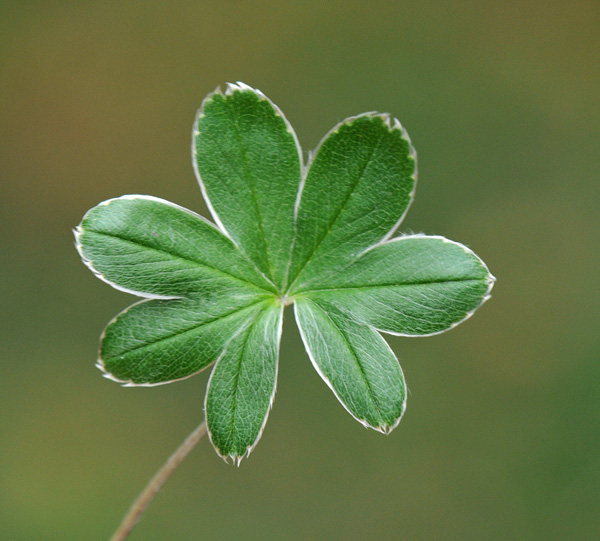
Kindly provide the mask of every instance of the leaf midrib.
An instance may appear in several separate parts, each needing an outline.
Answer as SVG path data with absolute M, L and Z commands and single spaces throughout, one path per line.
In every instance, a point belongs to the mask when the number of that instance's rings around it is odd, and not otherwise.
M 362 179 L 366 169 L 369 165 L 374 154 L 383 138 L 383 135 L 380 135 L 373 147 L 361 170 L 352 186 L 348 191 L 343 203 L 321 238 L 317 243 L 309 256 L 297 272 L 288 290 L 291 290 L 300 277 L 305 268 L 306 268 L 317 252 L 321 245 L 330 233 L 344 210 L 356 188 Z M 310 168 L 307 174 L 307 179 L 310 175 Z M 315 161 L 319 157 L 315 155 Z
M 331 317 L 327 311 L 317 304 L 313 302 L 310 303 L 323 312 L 323 313 L 331 323 L 347 345 L 354 359 L 364 381 L 368 392 L 368 395 L 377 412 L 380 423 L 378 426 L 382 426 L 385 424 L 381 415 L 381 410 L 378 401 L 374 395 L 371 386 L 364 370 L 360 362 L 359 357 L 354 347 L 348 339 L 346 334 Z
M 267 300 L 263 298 L 255 301 L 247 305 L 232 310 L 221 316 L 214 317 L 192 326 L 184 330 L 173 333 L 159 338 L 153 341 L 129 349 L 121 353 L 113 355 L 107 358 L 102 360 L 106 362 L 110 361 L 112 359 L 124 356 L 154 346 L 159 343 L 171 340 L 209 325 L 218 321 L 222 321 L 243 310 L 248 309 Z M 127 313 L 126 311 L 123 315 Z
M 171 258 L 180 260 L 191 265 L 209 269 L 219 274 L 226 276 L 235 280 L 259 289 L 268 293 L 272 293 L 276 291 L 271 291 L 262 286 L 222 270 L 218 268 L 168 251 L 151 246 L 142 242 L 132 240 L 117 234 L 102 232 L 90 229 L 84 232 L 85 233 L 117 239 L 123 242 L 135 245 L 153 251 L 170 256 Z
M 479 282 L 485 282 L 485 277 L 480 278 L 448 279 L 428 281 L 406 282 L 407 283 L 374 284 L 359 286 L 339 286 L 335 287 L 313 288 L 305 290 L 294 291 L 289 294 L 291 296 L 302 294 L 316 293 L 321 292 L 328 292 L 369 289 L 403 287 L 414 287 L 432 285 L 452 283 Z
M 249 340 L 249 336 L 253 326 L 256 324 L 260 316 L 258 313 L 253 322 L 249 324 L 245 332 L 245 335 L 238 361 L 236 364 L 236 370 L 234 380 L 234 388 L 235 388 L 232 407 L 230 427 L 230 436 L 232 443 L 232 447 L 235 447 L 236 454 L 238 450 L 237 447 L 238 441 L 233 436 L 238 434 L 236 418 L 238 407 L 239 380 L 241 371 L 241 367 L 244 361 L 244 356 L 247 346 Z M 235 455 L 239 457 L 243 455 Z
M 230 110 L 230 116 L 234 124 L 236 137 L 242 154 L 242 159 L 244 166 L 245 175 L 248 180 L 248 182 L 257 218 L 257 224 L 262 240 L 262 248 L 266 257 L 267 269 L 270 280 L 274 282 L 273 271 L 266 239 L 260 207 L 256 193 L 256 180 L 250 171 L 246 149 L 243 143 L 238 121 L 237 116 L 234 115 L 232 110 Z

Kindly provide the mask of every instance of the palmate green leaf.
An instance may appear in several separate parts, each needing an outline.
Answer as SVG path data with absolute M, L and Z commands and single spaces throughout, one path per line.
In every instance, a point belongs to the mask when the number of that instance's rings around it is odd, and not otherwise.
M 350 318 L 334 307 L 325 303 L 315 303 L 307 298 L 296 301 L 295 312 L 301 335 L 314 367 L 347 410 L 362 424 L 388 434 L 398 423 L 405 409 L 406 391 L 404 379 L 397 359 L 384 339 L 369 326 L 357 324 Z
M 297 138 L 281 111 L 260 92 L 240 83 L 212 93 L 205 99 L 195 121 L 192 142 L 193 162 L 200 186 L 216 225 L 184 208 L 153 197 L 134 195 L 109 200 L 90 210 L 76 230 L 77 247 L 85 264 L 99 277 L 116 288 L 147 298 L 119 314 L 103 332 L 98 365 L 108 378 L 130 385 L 156 385 L 186 378 L 215 363 L 206 393 L 205 408 L 209 437 L 218 454 L 237 463 L 253 449 L 261 435 L 275 394 L 283 307 L 294 302 L 299 330 L 313 365 L 347 410 L 364 425 L 387 434 L 397 425 L 405 409 L 406 385 L 397 359 L 378 331 L 409 336 L 429 335 L 447 330 L 470 316 L 489 296 L 494 280 L 484 263 L 466 247 L 440 237 L 417 235 L 391 239 L 412 201 L 417 177 L 416 154 L 402 125 L 387 114 L 368 113 L 347 119 L 330 131 L 304 166 Z
M 249 258 L 279 287 L 287 274 L 294 231 L 294 208 L 301 176 L 301 152 L 295 133 L 281 111 L 260 92 L 240 83 L 228 86 L 224 94 L 219 89 L 205 99 L 198 114 L 194 128 L 193 152 L 195 169 L 206 200 L 215 220 Z
M 357 321 L 371 325 L 384 332 L 405 336 L 430 335 L 445 331 L 467 318 L 487 299 L 494 281 L 486 266 L 474 253 L 464 246 L 441 237 L 420 235 L 413 235 L 387 241 L 369 250 L 351 264 L 305 284 L 306 289 L 293 292 L 298 296 L 306 296 L 319 303 L 324 302 L 331 303 Z
M 224 354 L 218 361 L 211 375 L 207 391 L 205 408 L 209 436 L 215 448 L 223 458 L 231 457 L 236 463 L 251 452 L 261 435 L 274 397 L 276 386 L 279 342 L 281 334 L 283 307 L 274 302 L 265 306 L 264 310 L 230 342 Z

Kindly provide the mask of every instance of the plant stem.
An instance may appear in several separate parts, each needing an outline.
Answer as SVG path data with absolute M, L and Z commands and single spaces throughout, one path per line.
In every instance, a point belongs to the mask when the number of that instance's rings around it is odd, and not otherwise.
M 183 460 L 195 446 L 207 433 L 207 427 L 204 420 L 185 440 L 168 459 L 164 465 L 160 468 L 134 502 L 120 525 L 111 538 L 111 541 L 122 541 L 127 538 L 139 520 L 141 516 L 152 501 L 160 489 Z

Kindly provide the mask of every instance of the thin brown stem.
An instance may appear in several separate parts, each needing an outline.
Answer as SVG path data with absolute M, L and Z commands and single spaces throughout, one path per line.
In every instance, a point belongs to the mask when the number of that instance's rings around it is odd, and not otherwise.
M 139 520 L 141 516 L 152 501 L 160 489 L 174 471 L 188 454 L 207 433 L 206 421 L 203 421 L 185 440 L 168 459 L 164 465 L 156 473 L 132 505 L 122 522 L 111 538 L 111 541 L 122 541 L 126 539 Z

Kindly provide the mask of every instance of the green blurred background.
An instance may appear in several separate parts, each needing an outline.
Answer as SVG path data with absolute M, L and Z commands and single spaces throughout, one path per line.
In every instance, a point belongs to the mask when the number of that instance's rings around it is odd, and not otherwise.
M 0 540 L 108 539 L 131 501 L 166 457 L 201 420 L 207 373 L 169 386 L 127 389 L 105 379 L 94 366 L 100 332 L 111 317 L 135 300 L 99 281 L 79 262 L 71 232 L 86 210 L 105 199 L 128 193 L 153 194 L 208 215 L 190 165 L 190 134 L 195 112 L 206 94 L 225 82 L 241 80 L 266 92 L 286 113 L 306 150 L 312 148 L 336 121 L 367 110 L 391 111 L 406 126 L 419 153 L 420 177 L 416 200 L 400 230 L 446 235 L 475 249 L 498 278 L 493 297 L 473 318 L 450 333 L 426 339 L 389 338 L 402 363 L 410 391 L 406 416 L 389 438 L 363 428 L 344 411 L 313 369 L 300 343 L 291 312 L 286 313 L 277 399 L 261 443 L 239 469 L 224 464 L 203 440 L 155 500 L 131 539 L 600 539 L 600 342 L 598 324 L 598 174 L 600 170 L 600 3 L 596 0 L 566 2 L 226 1 L 190 2 L 0 2 L 0 151 L 1 207 Z

